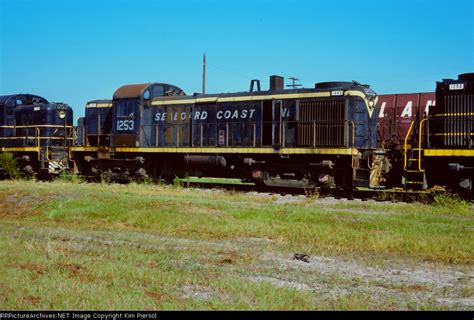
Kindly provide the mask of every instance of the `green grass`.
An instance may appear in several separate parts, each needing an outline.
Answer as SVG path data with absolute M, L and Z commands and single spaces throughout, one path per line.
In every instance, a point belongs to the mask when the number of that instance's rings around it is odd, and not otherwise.
M 286 204 L 277 204 L 277 197 L 177 188 L 169 186 L 131 184 L 127 185 L 85 184 L 60 181 L 52 183 L 39 183 L 20 181 L 1 181 L 0 189 L 0 309 L 356 309 L 439 308 L 429 302 L 380 302 L 365 291 L 356 289 L 347 294 L 326 295 L 315 290 L 299 290 L 262 281 L 252 281 L 252 277 L 272 274 L 273 270 L 259 258 L 270 252 L 277 254 L 304 252 L 312 256 L 358 257 L 370 262 L 387 259 L 419 262 L 430 261 L 436 264 L 472 267 L 474 260 L 474 210 L 472 205 L 441 202 L 433 206 L 421 204 L 388 204 L 345 202 L 322 205 L 309 198 Z M 463 295 L 472 296 L 472 290 L 467 286 Z M 288 270 L 296 278 L 299 273 Z
M 1 152 L 3 153 L 0 153 L 0 168 L 4 171 L 6 176 L 11 179 L 16 179 L 18 178 L 20 174 L 18 168 L 17 161 L 12 153 L 5 152 Z

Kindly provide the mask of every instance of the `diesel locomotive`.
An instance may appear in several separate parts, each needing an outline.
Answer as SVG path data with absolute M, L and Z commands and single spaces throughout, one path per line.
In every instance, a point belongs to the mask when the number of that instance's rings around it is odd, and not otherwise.
M 391 166 L 384 150 L 377 147 L 377 95 L 369 86 L 354 82 L 335 82 L 317 83 L 314 88 L 300 89 L 284 89 L 283 77 L 271 76 L 269 90 L 261 92 L 259 82 L 256 90 L 235 93 L 186 95 L 180 88 L 166 83 L 150 83 L 124 86 L 116 89 L 112 100 L 91 101 L 86 105 L 86 118 L 79 120 L 83 125 L 78 131 L 83 132 L 82 145 L 73 147 L 71 151 L 77 168 L 83 175 L 96 178 L 120 180 L 148 178 L 169 180 L 177 176 L 221 177 L 236 178 L 268 186 L 336 187 L 346 189 L 357 187 L 381 187 Z
M 459 193 L 472 195 L 474 166 L 474 73 L 460 75 L 457 79 L 446 79 L 436 84 L 436 93 L 403 94 L 378 96 L 369 86 L 354 82 L 327 82 L 315 84 L 314 88 L 284 89 L 283 77 L 270 76 L 270 89 L 262 92 L 259 81 L 252 80 L 250 91 L 233 93 L 187 95 L 179 87 L 164 83 L 151 83 L 123 86 L 117 89 L 111 100 L 94 100 L 87 103 L 84 117 L 79 118 L 76 130 L 72 126 L 72 109 L 64 103 L 50 103 L 44 97 L 28 94 L 0 96 L 0 151 L 13 153 L 24 176 L 50 177 L 71 169 L 90 179 L 121 180 L 160 179 L 171 180 L 175 177 L 187 176 L 237 178 L 264 186 L 339 188 L 349 190 L 360 187 L 379 188 L 403 188 L 407 190 L 424 190 L 438 185 Z
M 71 107 L 63 103 L 53 103 L 40 96 L 28 94 L 16 94 L 12 95 L 0 96 L 0 152 L 8 152 L 13 154 L 22 175 L 26 176 L 49 177 L 60 174 L 69 167 L 70 153 L 70 148 L 73 144 L 73 112 Z M 0 174 L 5 174 L 0 167 Z
M 445 79 L 436 83 L 436 105 L 431 107 L 429 114 L 412 123 L 406 139 L 404 164 L 406 184 L 420 184 L 424 189 L 437 185 L 446 186 L 458 193 L 473 193 L 474 167 L 474 73 L 459 74 L 458 79 Z

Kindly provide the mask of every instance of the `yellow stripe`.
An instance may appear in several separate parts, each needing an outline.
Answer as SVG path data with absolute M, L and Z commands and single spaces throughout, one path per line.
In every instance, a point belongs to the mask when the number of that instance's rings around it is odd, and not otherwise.
M 294 93 L 288 94 L 257 95 L 225 97 L 210 97 L 190 99 L 175 99 L 163 100 L 163 97 L 158 100 L 153 100 L 150 105 L 164 105 L 187 104 L 192 104 L 208 102 L 231 102 L 254 101 L 272 100 L 297 99 L 314 98 L 327 97 L 331 97 L 331 91 L 326 91 L 324 92 Z M 371 118 L 375 107 L 369 108 L 368 98 L 363 92 L 355 90 L 344 91 L 344 96 L 357 96 L 364 99 L 369 116 Z M 376 98 L 374 105 L 376 104 L 378 98 Z
M 437 117 L 448 116 L 446 117 L 453 116 L 474 116 L 474 113 L 446 113 L 444 114 L 436 114 L 433 116 Z
M 331 93 L 329 90 L 325 92 L 294 93 L 286 94 L 256 95 L 243 96 L 221 97 L 209 97 L 189 99 L 166 99 L 160 98 L 160 100 L 154 100 L 150 103 L 153 105 L 160 105 L 183 104 L 190 104 L 210 102 L 230 102 L 253 101 L 271 100 L 288 99 L 301 99 L 308 98 L 327 97 L 331 97 Z M 367 98 L 365 94 L 359 91 L 355 90 L 348 90 L 344 92 L 344 96 L 358 96 L 364 99 Z
M 466 133 L 436 133 L 433 135 L 438 136 L 474 136 L 474 133 L 464 132 Z
M 36 152 L 38 151 L 38 147 L 2 147 L 1 150 L 3 152 Z
M 358 150 L 354 148 L 286 148 L 276 149 L 269 147 L 252 148 L 212 147 L 154 147 L 146 148 L 124 147 L 113 147 L 108 151 L 113 152 L 136 153 L 201 153 L 224 154 L 280 154 L 284 155 L 297 154 L 322 154 L 345 155 L 358 155 Z M 99 147 L 72 147 L 71 152 L 95 152 L 99 151 Z
M 35 140 L 39 139 L 46 140 L 50 139 L 51 140 L 63 140 L 66 138 L 62 137 L 37 137 L 31 136 L 33 137 L 0 137 L 0 140 L 7 140 L 24 139 Z M 66 137 L 67 140 L 73 140 L 73 138 L 71 137 Z
M 14 128 L 18 129 L 27 128 L 68 128 L 70 129 L 74 127 L 72 126 L 54 125 L 31 125 L 29 126 L 0 126 L 0 128 Z
M 99 103 L 97 104 L 88 104 L 87 103 L 86 108 L 108 108 L 112 107 L 112 103 Z
M 99 148 L 97 147 L 75 146 L 70 148 L 71 152 L 95 152 L 99 151 Z
M 425 149 L 424 151 L 424 155 L 428 157 L 431 156 L 459 156 L 474 157 L 474 149 Z
M 343 155 L 358 155 L 359 151 L 357 149 L 353 148 L 298 148 L 283 148 L 279 150 L 281 154 L 331 154 L 338 155 L 336 154 Z

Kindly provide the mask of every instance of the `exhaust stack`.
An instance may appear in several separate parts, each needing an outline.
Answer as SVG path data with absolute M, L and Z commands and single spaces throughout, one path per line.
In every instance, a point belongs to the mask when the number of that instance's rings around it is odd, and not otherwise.
M 272 75 L 271 77 L 270 75 L 270 91 L 279 90 L 283 90 L 284 88 L 284 78 L 280 76 L 276 75 Z

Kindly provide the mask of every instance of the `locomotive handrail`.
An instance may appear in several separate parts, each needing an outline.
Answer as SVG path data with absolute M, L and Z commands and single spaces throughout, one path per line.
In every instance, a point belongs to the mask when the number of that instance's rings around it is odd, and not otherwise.
M 0 128 L 67 128 L 69 129 L 74 127 L 72 126 L 54 125 L 25 125 L 21 126 L 13 125 L 2 125 Z
M 421 163 L 422 145 L 422 127 L 424 122 L 428 120 L 427 118 L 420 120 L 419 132 L 419 136 L 418 151 L 418 167 L 420 172 L 424 172 L 425 170 L 421 168 Z
M 40 157 L 41 152 L 40 135 L 40 129 L 38 128 L 36 128 L 37 136 L 37 143 L 38 153 L 37 151 L 38 157 L 38 161 L 41 161 L 41 155 Z
M 351 147 L 354 147 L 355 145 L 355 123 L 351 120 L 350 122 L 352 126 L 352 142 Z
M 23 139 L 23 147 L 27 147 L 29 141 L 33 141 L 35 143 L 30 147 L 36 147 L 38 155 L 38 160 L 40 160 L 41 145 L 41 140 L 55 140 L 64 139 L 66 142 L 75 139 L 71 135 L 72 131 L 74 128 L 73 126 L 55 125 L 1 125 L 0 128 L 15 129 L 13 130 L 22 129 L 26 129 L 26 132 L 22 132 L 23 136 L 17 135 L 0 137 L 0 140 L 5 140 L 7 141 L 12 140 L 16 140 Z M 41 136 L 41 128 L 50 129 L 65 129 L 64 135 L 58 136 Z M 32 137 L 29 129 L 33 129 L 35 133 Z
M 408 143 L 407 143 L 412 130 L 414 125 L 415 121 L 411 121 L 411 123 L 406 135 L 404 142 L 404 170 L 406 170 L 407 166 L 407 159 Z

